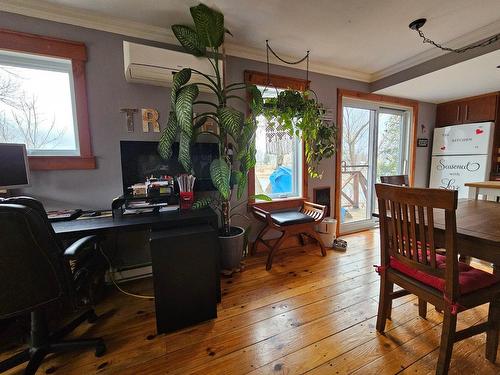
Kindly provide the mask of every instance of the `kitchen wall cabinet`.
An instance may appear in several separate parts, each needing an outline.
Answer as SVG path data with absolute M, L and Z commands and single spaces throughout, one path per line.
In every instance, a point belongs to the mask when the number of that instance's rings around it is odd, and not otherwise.
M 495 121 L 496 119 L 498 92 L 489 94 L 443 103 L 437 105 L 436 123 L 436 127 L 478 122 Z
M 500 180 L 500 92 L 495 92 L 478 96 L 466 98 L 449 102 L 438 104 L 436 114 L 436 127 L 440 127 L 479 122 L 486 122 L 491 121 L 495 122 L 494 141 L 490 180 Z

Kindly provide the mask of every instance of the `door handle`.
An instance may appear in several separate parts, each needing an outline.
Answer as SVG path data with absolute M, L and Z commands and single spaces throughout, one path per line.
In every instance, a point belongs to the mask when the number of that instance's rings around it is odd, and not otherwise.
M 465 120 L 468 120 L 469 108 L 467 103 L 465 106 Z
M 458 105 L 457 108 L 457 116 L 456 121 L 459 122 L 460 122 L 460 105 Z

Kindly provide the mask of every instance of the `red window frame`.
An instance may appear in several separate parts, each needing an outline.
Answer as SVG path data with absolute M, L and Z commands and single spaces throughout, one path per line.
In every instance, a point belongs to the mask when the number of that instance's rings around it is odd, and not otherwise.
M 80 156 L 29 156 L 29 164 L 31 170 L 57 170 L 80 169 L 96 169 L 96 161 L 92 152 L 91 137 L 89 124 L 88 107 L 86 87 L 85 65 L 87 60 L 87 56 L 86 47 L 84 43 L 26 33 L 3 29 L 0 29 L 0 49 L 51 57 L 71 59 L 74 84 L 79 145 Z

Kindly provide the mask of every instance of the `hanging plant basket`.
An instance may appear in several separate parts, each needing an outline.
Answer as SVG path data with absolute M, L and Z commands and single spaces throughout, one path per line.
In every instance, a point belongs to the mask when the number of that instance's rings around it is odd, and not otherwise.
M 316 94 L 312 91 L 301 92 L 296 90 L 289 89 L 279 92 L 275 98 L 265 98 L 264 104 L 263 114 L 271 125 L 280 130 L 285 130 L 292 136 L 299 136 L 304 143 L 306 160 L 308 168 L 308 172 L 311 177 L 318 178 L 322 178 L 322 172 L 320 168 L 320 163 L 323 159 L 327 159 L 334 156 L 336 149 L 336 141 L 337 129 L 332 121 L 328 121 L 325 117 L 326 111 L 321 103 L 317 99 Z

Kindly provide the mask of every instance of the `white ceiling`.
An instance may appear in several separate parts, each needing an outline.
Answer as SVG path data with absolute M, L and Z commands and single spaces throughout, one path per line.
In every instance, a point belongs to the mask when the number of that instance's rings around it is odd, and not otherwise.
M 500 65 L 500 50 L 489 53 L 433 72 L 377 91 L 376 93 L 418 100 L 424 102 L 439 103 L 500 90 L 500 68 L 496 67 Z
M 470 43 L 500 31 L 500 0 L 312 0 L 205 0 L 206 4 L 220 9 L 225 14 L 226 24 L 235 37 L 228 37 L 227 46 L 228 53 L 238 56 L 261 59 L 265 56 L 265 40 L 269 39 L 272 47 L 280 54 L 297 58 L 303 56 L 306 50 L 311 50 L 311 70 L 336 74 L 340 76 L 372 81 L 440 54 L 438 49 L 422 44 L 416 33 L 408 29 L 408 23 L 417 18 L 424 17 L 429 19 L 423 30 L 436 41 Z M 190 0 L 0 0 L 0 9 L 71 23 L 108 30 L 123 30 L 124 34 L 153 35 L 153 39 L 173 40 L 170 31 L 172 23 L 191 23 L 188 7 L 200 1 Z

